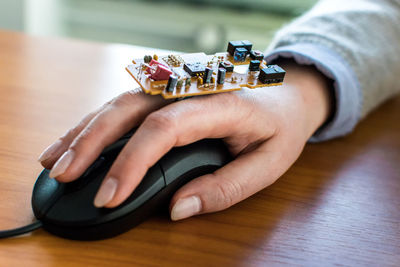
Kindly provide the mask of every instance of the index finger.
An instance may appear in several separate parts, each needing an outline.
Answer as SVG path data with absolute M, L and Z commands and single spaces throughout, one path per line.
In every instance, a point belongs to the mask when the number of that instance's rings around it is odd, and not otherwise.
M 103 183 L 95 199 L 95 206 L 100 207 L 104 206 L 110 208 L 115 207 L 122 203 L 134 190 L 146 173 L 148 169 L 152 166 L 165 154 L 174 146 L 182 146 L 199 140 L 205 138 L 222 138 L 230 135 L 235 132 L 240 130 L 239 125 L 237 121 L 248 119 L 250 111 L 244 106 L 239 108 L 240 102 L 237 95 L 218 95 L 192 99 L 190 99 L 169 105 L 149 115 L 122 151 L 113 165 Z M 239 109 L 241 112 L 234 112 Z

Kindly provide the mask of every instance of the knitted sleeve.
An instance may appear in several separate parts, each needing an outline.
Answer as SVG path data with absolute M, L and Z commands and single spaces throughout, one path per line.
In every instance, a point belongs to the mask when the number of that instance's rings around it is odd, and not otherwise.
M 307 13 L 279 31 L 276 35 L 267 53 L 267 61 L 272 61 L 279 57 L 292 57 L 300 64 L 313 64 L 323 73 L 333 80 L 336 99 L 336 106 L 334 119 L 313 137 L 314 141 L 324 140 L 347 134 L 352 130 L 359 120 L 384 101 L 400 91 L 400 83 L 397 78 L 400 74 L 400 0 L 321 0 Z

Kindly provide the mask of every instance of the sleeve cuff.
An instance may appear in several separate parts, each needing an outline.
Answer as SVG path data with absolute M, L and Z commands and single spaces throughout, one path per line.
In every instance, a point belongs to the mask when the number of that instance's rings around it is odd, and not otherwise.
M 286 58 L 291 58 L 295 60 L 297 64 L 304 65 L 313 65 L 323 74 L 334 81 L 334 86 L 335 104 L 333 118 L 321 128 L 310 138 L 309 142 L 318 142 L 327 140 L 346 135 L 352 131 L 360 119 L 362 103 L 362 93 L 358 79 L 352 69 L 344 59 L 337 53 L 325 47 L 314 44 L 305 43 L 280 47 L 267 54 L 266 61 L 271 63 L 281 57 Z

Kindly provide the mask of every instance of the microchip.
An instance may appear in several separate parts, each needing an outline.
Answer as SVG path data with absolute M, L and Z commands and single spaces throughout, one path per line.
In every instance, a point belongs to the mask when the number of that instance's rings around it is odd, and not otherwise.
M 235 52 L 234 53 L 234 61 L 239 62 L 244 62 L 246 59 L 248 53 L 247 49 L 243 48 L 236 48 Z
M 194 77 L 198 75 L 203 75 L 205 71 L 205 66 L 202 64 L 198 62 L 199 63 L 185 63 L 184 66 L 184 70 L 192 77 Z
M 232 56 L 234 56 L 235 50 L 238 48 L 244 48 L 249 52 L 250 52 L 253 46 L 253 45 L 250 41 L 246 40 L 241 40 L 243 41 L 230 41 L 228 45 L 227 52 Z
M 223 68 L 227 71 L 225 72 L 233 72 L 234 68 L 234 66 L 231 62 L 227 61 L 223 62 L 222 61 L 219 65 L 219 68 Z
M 247 40 L 243 40 L 242 43 L 243 47 L 249 52 L 252 50 L 253 44 L 251 42 Z
M 257 50 L 251 50 L 250 54 L 250 58 L 254 60 L 258 60 L 262 61 L 264 58 L 264 54 L 261 52 Z
M 262 63 L 258 60 L 252 60 L 249 65 L 249 71 L 259 71 L 260 69 L 260 63 Z
M 266 84 L 275 83 L 279 83 L 283 82 L 286 72 L 280 67 L 277 65 L 269 65 L 268 67 L 264 68 L 260 71 L 259 79 L 261 83 Z

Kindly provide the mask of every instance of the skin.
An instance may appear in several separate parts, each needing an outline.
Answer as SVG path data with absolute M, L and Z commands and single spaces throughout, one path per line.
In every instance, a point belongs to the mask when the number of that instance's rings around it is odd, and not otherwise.
M 245 89 L 241 91 L 192 98 L 177 102 L 166 101 L 158 96 L 149 96 L 137 90 L 124 93 L 85 117 L 77 126 L 70 130 L 57 141 L 56 149 L 40 162 L 46 168 L 51 169 L 64 152 L 69 151 L 72 156 L 71 163 L 64 173 L 57 175 L 56 179 L 61 182 L 70 182 L 78 178 L 97 157 L 106 146 L 112 143 L 134 126 L 140 127 L 121 152 L 105 179 L 103 185 L 112 176 L 117 182 L 116 194 L 103 207 L 112 208 L 118 206 L 132 193 L 149 168 L 174 146 L 182 146 L 206 138 L 222 138 L 235 158 L 232 162 L 211 174 L 196 178 L 176 192 L 170 203 L 171 210 L 178 200 L 193 196 L 200 200 L 199 210 L 187 216 L 223 210 L 243 200 L 270 185 L 286 172 L 300 155 L 307 141 L 313 134 L 329 117 L 331 108 L 330 83 L 313 67 L 299 66 L 290 61 L 278 62 L 287 72 L 284 86 L 261 88 L 255 90 Z

